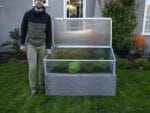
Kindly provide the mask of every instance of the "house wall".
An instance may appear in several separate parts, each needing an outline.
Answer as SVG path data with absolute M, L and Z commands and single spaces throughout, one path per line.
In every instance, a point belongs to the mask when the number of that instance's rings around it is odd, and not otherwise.
M 20 28 L 21 26 L 21 24 L 24 13 L 32 8 L 32 0 L 2 0 L 1 2 L 2 8 L 0 8 L 0 45 L 10 39 L 9 34 L 9 32 L 15 29 L 16 28 Z M 62 17 L 63 15 L 63 0 L 51 0 L 49 1 L 50 6 L 48 7 L 46 7 L 46 11 L 53 17 Z
M 86 17 L 95 17 L 95 8 L 96 2 L 95 4 L 96 0 L 87 0 L 86 3 Z
M 135 34 L 142 34 L 143 24 L 144 14 L 145 4 L 145 0 L 135 0 L 137 7 L 136 11 L 137 17 L 137 25 L 134 31 Z M 101 13 L 100 17 L 101 15 L 102 17 L 102 10 L 104 6 L 105 2 L 104 4 L 105 0 L 98 0 L 99 5 L 100 3 L 100 8 L 99 6 Z M 149 49 L 150 47 L 150 36 L 145 36 L 147 41 L 148 47 Z M 109 0 L 108 0 L 106 1 L 111 1 Z
M 102 6 L 104 5 L 100 4 L 104 1 L 100 0 L 96 0 L 95 3 L 95 17 L 101 17 L 102 15 L 102 9 L 103 7 Z
M 0 8 L 0 43 L 4 43 L 5 41 L 9 39 L 9 31 L 11 31 L 15 29 L 13 28 L 18 28 L 20 25 L 22 17 L 25 11 L 31 7 L 31 3 L 30 6 L 28 2 L 32 2 L 30 0 L 26 0 L 26 2 L 22 2 L 21 0 L 2 0 L 0 1 L 1 3 L 2 8 Z
M 25 12 L 32 8 L 32 0 L 1 0 L 0 2 L 0 6 L 1 4 L 2 8 L 0 8 L 0 45 L 10 39 L 9 34 L 9 32 L 15 29 L 15 28 L 19 28 L 21 27 L 21 23 L 23 16 Z M 105 0 L 87 0 L 86 3 L 86 17 L 101 17 L 102 15 L 102 9 L 104 6 L 104 4 Z M 64 8 L 64 4 L 63 0 L 49 0 L 49 5 L 50 6 L 46 7 L 47 14 L 48 12 L 51 16 L 53 20 L 54 17 L 63 17 L 64 13 L 63 15 Z M 134 33 L 141 34 L 142 32 L 143 22 L 144 12 L 145 0 L 137 0 L 136 2 L 138 3 L 137 12 L 137 26 L 134 32 Z M 146 36 L 148 41 L 148 45 L 150 48 L 150 36 Z M 2 49 L 3 48 L 0 48 L 0 52 Z
M 0 2 L 0 6 L 1 4 L 2 8 L 0 8 L 0 45 L 10 39 L 9 34 L 9 32 L 15 29 L 16 28 L 20 28 L 21 26 L 22 19 L 25 12 L 32 8 L 32 0 L 1 0 Z M 51 16 L 53 20 L 54 17 L 63 17 L 63 10 L 64 4 L 63 0 L 49 0 L 49 5 L 50 6 L 46 7 L 47 14 L 48 12 Z M 86 17 L 94 17 L 94 16 L 99 13 L 95 13 L 96 0 L 87 0 L 86 5 Z M 0 48 L 0 51 L 2 51 L 2 48 Z
M 137 6 L 138 4 L 137 10 L 136 14 L 137 12 L 137 25 L 135 30 L 134 33 L 138 34 L 142 34 L 143 24 L 144 14 L 145 4 L 145 0 L 138 0 Z M 150 48 L 150 36 L 145 36 L 147 41 L 147 45 L 148 43 L 147 47 L 148 46 L 147 48 Z
M 145 7 L 145 0 L 138 0 L 137 4 L 137 8 L 136 12 L 137 16 L 137 24 L 136 28 L 134 32 L 136 33 L 140 33 L 141 34 L 142 33 L 143 25 L 144 9 Z

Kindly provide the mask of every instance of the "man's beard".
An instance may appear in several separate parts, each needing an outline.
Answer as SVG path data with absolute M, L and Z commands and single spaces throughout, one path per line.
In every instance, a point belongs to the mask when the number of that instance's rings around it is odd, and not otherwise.
M 37 9 L 42 9 L 42 7 L 40 7 L 36 6 Z
M 38 9 L 42 9 L 43 7 L 44 6 L 40 6 L 36 5 L 35 7 Z
M 43 6 L 37 7 L 39 6 L 35 6 L 35 11 L 38 13 L 43 11 Z

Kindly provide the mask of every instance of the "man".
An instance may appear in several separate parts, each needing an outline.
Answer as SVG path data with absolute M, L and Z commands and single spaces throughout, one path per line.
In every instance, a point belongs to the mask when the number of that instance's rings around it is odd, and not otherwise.
M 34 7 L 30 10 L 26 12 L 23 18 L 21 26 L 21 32 L 20 49 L 23 51 L 27 51 L 27 57 L 29 65 L 29 81 L 32 95 L 36 95 L 37 94 L 36 77 L 36 73 L 37 63 L 39 67 L 39 82 L 40 88 L 44 90 L 44 72 L 43 59 L 47 51 L 47 54 L 51 54 L 51 37 L 52 39 L 51 32 L 51 17 L 46 13 L 44 5 L 45 1 L 46 0 L 35 0 L 35 7 Z

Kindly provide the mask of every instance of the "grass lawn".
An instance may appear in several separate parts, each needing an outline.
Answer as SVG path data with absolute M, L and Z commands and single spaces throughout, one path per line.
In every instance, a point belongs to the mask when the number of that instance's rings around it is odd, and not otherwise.
M 149 113 L 150 111 L 150 71 L 146 71 L 140 72 L 142 71 L 128 70 L 117 70 L 117 92 L 116 96 L 112 97 L 97 96 L 93 97 L 92 96 L 74 97 L 66 96 L 62 97 L 56 96 L 46 96 L 42 93 L 41 93 L 37 96 L 31 96 L 30 93 L 29 85 L 28 80 L 28 65 L 26 64 L 2 64 L 4 65 L 0 65 L 0 113 Z

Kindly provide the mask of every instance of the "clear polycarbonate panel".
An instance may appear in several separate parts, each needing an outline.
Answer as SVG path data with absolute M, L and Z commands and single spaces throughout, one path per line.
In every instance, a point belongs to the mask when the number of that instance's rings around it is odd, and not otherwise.
M 111 26 L 111 19 L 107 18 L 72 18 L 68 19 L 56 18 L 55 17 L 53 27 L 54 25 L 53 34 L 53 46 L 111 46 L 112 29 Z
M 48 59 L 70 59 L 79 60 L 83 59 L 90 60 L 114 60 L 112 52 L 110 48 L 53 48 L 53 51 L 51 56 L 48 56 Z
M 46 73 L 83 73 L 113 73 L 115 66 L 114 68 L 115 61 L 112 49 L 110 48 L 54 48 L 52 55 L 49 55 L 44 59 L 46 68 Z
M 47 61 L 46 64 L 46 72 L 49 73 L 68 73 L 72 74 L 83 73 L 110 73 L 108 74 L 112 73 L 111 74 L 113 73 L 112 66 L 114 65 L 111 65 L 115 62 L 111 61 L 105 61 L 101 60 L 97 61 L 87 61 L 81 60 L 77 61 L 73 60 L 66 60 L 62 61 L 58 60 L 53 60 L 55 61 Z

